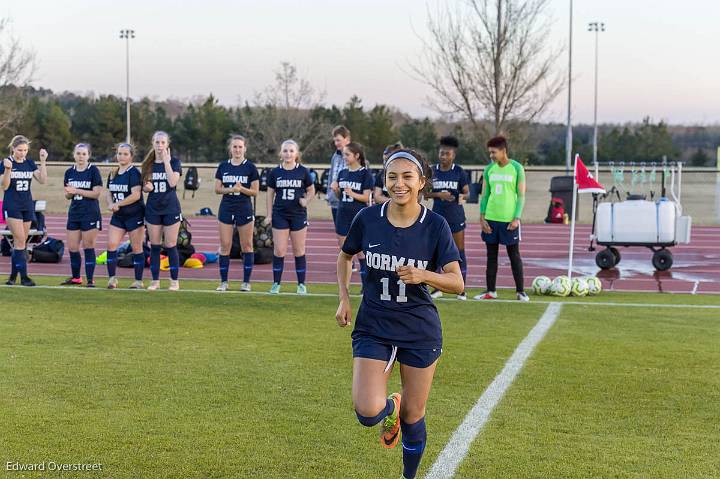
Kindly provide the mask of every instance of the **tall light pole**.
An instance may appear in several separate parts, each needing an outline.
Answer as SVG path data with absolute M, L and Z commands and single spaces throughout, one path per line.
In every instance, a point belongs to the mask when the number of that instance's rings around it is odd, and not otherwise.
M 135 31 L 130 29 L 124 29 L 120 31 L 120 38 L 126 40 L 126 126 L 127 130 L 126 137 L 126 142 L 131 143 L 131 129 L 130 106 L 129 81 L 129 40 L 135 37 Z
M 572 125 L 571 121 L 572 83 L 572 48 L 573 0 L 570 0 L 569 31 L 569 58 L 568 81 L 567 129 L 566 140 L 566 174 L 569 174 L 572 163 Z
M 595 62 L 594 107 L 594 123 L 593 146 L 593 164 L 597 165 L 598 135 L 597 119 L 598 97 L 598 51 L 599 33 L 605 31 L 605 24 L 601 22 L 592 22 L 588 24 L 588 31 L 595 32 Z

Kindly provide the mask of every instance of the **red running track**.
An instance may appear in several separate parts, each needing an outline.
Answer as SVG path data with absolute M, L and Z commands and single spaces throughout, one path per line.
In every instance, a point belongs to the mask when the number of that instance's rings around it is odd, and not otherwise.
M 595 264 L 595 253 L 588 252 L 590 225 L 578 225 L 576 231 L 574 274 L 598 274 L 607 290 L 628 291 L 644 291 L 720 293 L 720 227 L 693 227 L 691 244 L 673 247 L 674 264 L 670 271 L 659 273 L 654 271 L 651 262 L 652 252 L 646 248 L 621 248 L 622 260 L 614 270 L 600 271 Z M 532 224 L 523 226 L 521 249 L 524 264 L 526 288 L 535 276 L 544 275 L 551 277 L 566 273 L 569 241 L 569 227 L 565 225 Z M 335 265 L 338 249 L 332 223 L 328 220 L 311 221 L 307 239 L 308 283 L 335 283 L 336 269 Z M 480 236 L 479 224 L 470 224 L 466 232 L 466 252 L 468 260 L 468 287 L 481 287 L 485 286 L 485 248 Z M 218 248 L 217 224 L 215 218 L 190 218 L 193 244 L 198 252 L 216 252 Z M 67 253 L 60 264 L 29 264 L 30 274 L 69 275 L 69 259 Z M 498 287 L 509 288 L 514 286 L 508 258 L 501 249 L 498 276 Z M 46 219 L 49 236 L 65 240 L 65 215 L 49 215 Z M 181 278 L 218 279 L 217 265 L 212 264 L 203 269 L 181 269 Z M 271 265 L 256 265 L 252 279 L 256 281 L 272 281 Z M 232 260 L 229 279 L 239 282 L 242 278 L 242 260 Z M 285 264 L 284 281 L 295 282 L 293 257 L 288 253 Z M 10 269 L 9 258 L 3 256 L 0 260 L 0 274 L 8 274 Z M 106 245 L 106 234 L 103 230 L 98 236 L 97 251 L 103 251 Z M 132 269 L 117 268 L 120 277 L 132 277 Z M 104 266 L 98 266 L 98 276 L 106 275 Z M 361 280 L 356 272 L 353 276 L 354 283 Z

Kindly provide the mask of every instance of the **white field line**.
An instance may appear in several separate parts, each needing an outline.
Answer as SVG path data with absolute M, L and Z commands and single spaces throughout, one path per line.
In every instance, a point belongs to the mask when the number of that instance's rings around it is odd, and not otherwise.
M 525 338 L 517 347 L 501 371 L 487 388 L 453 434 L 448 443 L 441 452 L 426 476 L 427 479 L 443 479 L 453 477 L 457 469 L 466 456 L 472 443 L 488 420 L 494 408 L 498 405 L 529 357 L 559 316 L 563 303 L 550 303 L 542 316 Z

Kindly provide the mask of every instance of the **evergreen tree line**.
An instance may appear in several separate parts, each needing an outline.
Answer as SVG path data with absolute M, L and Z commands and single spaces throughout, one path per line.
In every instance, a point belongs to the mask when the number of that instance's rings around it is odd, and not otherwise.
M 217 162 L 227 157 L 226 140 L 231 133 L 244 134 L 248 140 L 248 157 L 257 162 L 273 162 L 277 160 L 279 142 L 286 138 L 293 138 L 301 145 L 304 162 L 326 163 L 333 149 L 330 132 L 334 125 L 344 124 L 351 130 L 353 138 L 365 146 L 367 159 L 374 166 L 379 165 L 384 146 L 399 141 L 429 154 L 433 161 L 439 136 L 449 134 L 457 136 L 462 144 L 457 159 L 463 164 L 485 164 L 488 160 L 484 145 L 488 138 L 473 137 L 467 124 L 439 119 L 413 118 L 387 105 L 365 107 L 359 97 L 353 96 L 344 106 L 318 106 L 304 110 L 260 103 L 231 107 L 222 105 L 212 95 L 190 101 L 142 99 L 131 103 L 132 139 L 141 157 L 149 149 L 152 133 L 157 130 L 167 131 L 172 137 L 172 152 L 186 162 Z M 78 142 L 91 143 L 95 161 L 105 161 L 112 157 L 114 145 L 125 139 L 125 99 L 111 95 L 81 95 L 26 88 L 19 106 L 23 110 L 18 119 L 0 131 L 0 141 L 6 146 L 13 134 L 23 134 L 33 140 L 33 155 L 41 146 L 49 150 L 51 160 L 71 160 L 72 146 Z M 720 142 L 720 127 L 672 127 L 645 117 L 639 124 L 617 125 L 601 125 L 599 132 L 598 161 L 651 162 L 663 159 L 684 161 L 695 167 L 715 165 L 715 151 Z M 565 161 L 565 125 L 553 123 L 532 123 L 513 128 L 514 136 L 510 138 L 511 156 L 529 165 L 563 165 Z M 573 149 L 589 162 L 592 158 L 593 128 L 589 125 L 575 125 Z

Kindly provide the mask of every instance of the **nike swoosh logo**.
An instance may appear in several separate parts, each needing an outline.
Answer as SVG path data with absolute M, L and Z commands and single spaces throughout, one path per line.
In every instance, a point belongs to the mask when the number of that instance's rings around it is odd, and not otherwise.
M 368 248 L 373 248 L 378 246 L 382 243 L 377 243 L 379 244 L 370 244 L 369 243 Z
M 391 445 L 394 441 L 397 436 L 398 436 L 399 432 L 399 429 L 389 440 L 384 436 L 383 435 L 383 440 L 385 444 L 386 445 Z

